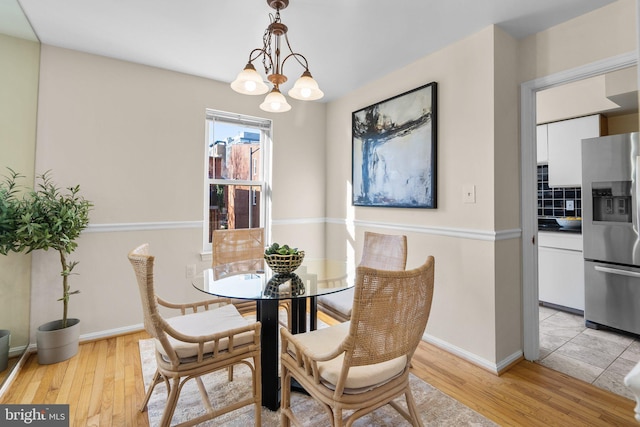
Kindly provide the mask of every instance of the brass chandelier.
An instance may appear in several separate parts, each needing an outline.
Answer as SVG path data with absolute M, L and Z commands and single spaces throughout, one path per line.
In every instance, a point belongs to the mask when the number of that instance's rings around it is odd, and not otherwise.
M 284 63 L 290 58 L 294 58 L 305 70 L 287 94 L 293 98 L 303 100 L 316 100 L 321 98 L 325 95 L 319 88 L 317 83 L 310 74 L 306 58 L 301 54 L 292 51 L 287 35 L 288 27 L 281 22 L 280 11 L 288 6 L 290 0 L 267 0 L 268 5 L 277 11 L 275 15 L 270 14 L 270 23 L 263 36 L 263 46 L 252 50 L 249 55 L 249 60 L 245 67 L 231 84 L 231 88 L 238 93 L 250 95 L 260 95 L 268 92 L 269 88 L 253 65 L 253 61 L 261 58 L 267 78 L 273 87 L 260 106 L 262 110 L 270 112 L 285 112 L 291 109 L 284 95 L 280 92 L 279 87 L 289 79 L 283 74 Z M 283 40 L 289 52 L 281 61 L 281 48 Z

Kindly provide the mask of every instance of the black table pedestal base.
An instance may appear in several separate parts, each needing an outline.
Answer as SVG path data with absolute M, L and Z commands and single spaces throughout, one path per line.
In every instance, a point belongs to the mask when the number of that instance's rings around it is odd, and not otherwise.
M 279 300 L 259 300 L 257 306 L 257 319 L 262 323 L 261 336 L 262 401 L 263 406 L 273 411 L 279 410 L 280 404 L 280 379 L 278 374 L 279 370 L 279 323 L 278 312 Z M 292 320 L 291 331 L 294 334 L 306 332 L 306 316 L 307 298 L 292 298 L 291 303 L 291 316 Z M 308 394 L 300 384 L 292 378 L 292 390 Z M 311 331 L 316 329 L 315 312 L 311 312 Z M 315 297 L 311 297 L 311 307 L 315 309 Z

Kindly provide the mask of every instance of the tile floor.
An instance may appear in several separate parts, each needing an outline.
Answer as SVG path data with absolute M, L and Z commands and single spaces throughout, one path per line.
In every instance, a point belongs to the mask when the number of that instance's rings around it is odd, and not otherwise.
M 633 396 L 623 383 L 624 376 L 640 361 L 640 338 L 632 336 L 619 334 L 609 331 L 585 328 L 583 316 L 564 312 L 541 306 L 539 311 L 540 327 L 540 358 L 539 363 L 566 374 L 593 384 L 598 387 L 605 389 L 633 400 Z

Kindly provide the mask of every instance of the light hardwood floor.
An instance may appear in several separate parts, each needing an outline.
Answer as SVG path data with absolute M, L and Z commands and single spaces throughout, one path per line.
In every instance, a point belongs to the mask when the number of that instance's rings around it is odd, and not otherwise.
M 419 346 L 412 363 L 414 373 L 435 387 L 502 426 L 638 426 L 633 417 L 635 402 L 534 363 L 521 361 L 499 377 L 436 347 L 423 342 Z M 31 356 L 0 402 L 25 404 L 70 403 L 71 426 L 148 426 L 147 415 L 137 411 L 144 395 L 138 345 L 138 340 L 148 338 L 145 331 L 81 344 L 78 355 L 67 361 L 52 365 L 39 366 L 35 355 Z M 319 312 L 319 318 L 329 324 L 334 322 Z

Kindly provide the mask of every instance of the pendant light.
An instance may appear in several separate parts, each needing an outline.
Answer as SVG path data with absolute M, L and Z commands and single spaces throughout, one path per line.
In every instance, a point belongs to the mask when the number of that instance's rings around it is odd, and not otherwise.
M 277 11 L 275 16 L 270 14 L 270 24 L 265 31 L 263 38 L 263 46 L 252 50 L 249 55 L 249 59 L 245 67 L 231 84 L 231 88 L 238 93 L 249 95 L 260 95 L 269 92 L 260 108 L 265 111 L 277 113 L 289 111 L 291 107 L 284 96 L 280 91 L 280 85 L 285 83 L 288 79 L 282 72 L 287 59 L 294 58 L 305 70 L 287 94 L 297 100 L 309 101 L 321 99 L 324 95 L 309 71 L 308 63 L 305 57 L 301 54 L 292 51 L 287 35 L 288 27 L 281 22 L 280 11 L 288 6 L 290 0 L 267 0 L 268 5 Z M 267 79 L 273 86 L 271 91 L 252 63 L 261 57 Z M 281 49 L 283 40 L 289 52 L 285 57 L 281 58 Z

